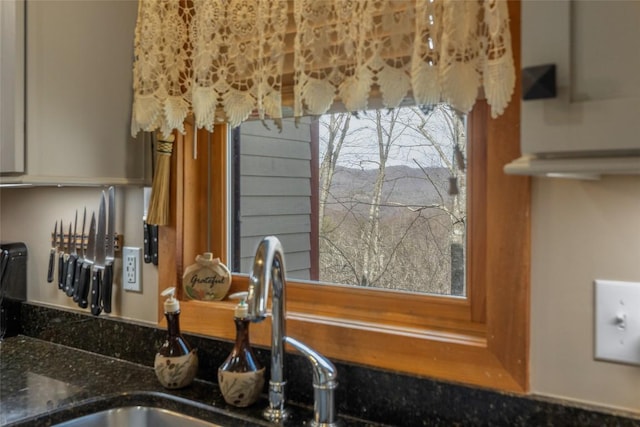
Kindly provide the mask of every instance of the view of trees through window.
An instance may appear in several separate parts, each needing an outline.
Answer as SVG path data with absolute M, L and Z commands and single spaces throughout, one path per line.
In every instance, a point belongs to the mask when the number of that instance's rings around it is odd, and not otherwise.
M 357 286 L 461 296 L 465 294 L 466 193 L 466 118 L 444 104 L 427 108 L 405 107 L 389 110 L 372 110 L 356 114 L 339 113 L 322 116 L 308 126 L 317 130 L 310 132 L 308 155 L 294 143 L 289 135 L 287 125 L 280 131 L 271 129 L 268 137 L 283 144 L 281 150 L 257 135 L 266 128 L 261 124 L 242 125 L 239 141 L 240 197 L 235 204 L 237 211 L 234 271 L 250 272 L 253 251 L 261 235 L 275 234 L 283 243 L 287 263 L 288 277 Z M 299 123 L 292 132 L 305 134 L 304 123 Z M 301 164 L 310 165 L 310 171 L 296 171 Z M 283 188 L 291 189 L 291 197 L 282 196 Z M 314 234 L 312 221 L 317 221 Z
M 319 202 L 320 244 L 320 281 L 391 289 L 460 295 L 464 294 L 464 254 L 466 211 L 466 193 L 465 166 L 466 144 L 464 118 L 445 105 L 439 105 L 428 110 L 417 107 L 370 111 L 356 115 L 338 113 L 320 118 L 320 190 Z

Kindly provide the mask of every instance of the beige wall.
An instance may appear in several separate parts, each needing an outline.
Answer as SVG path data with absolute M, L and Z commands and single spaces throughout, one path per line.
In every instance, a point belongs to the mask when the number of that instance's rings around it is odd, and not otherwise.
M 606 177 L 599 181 L 584 181 L 538 178 L 534 179 L 532 201 L 531 387 L 534 393 L 632 410 L 640 413 L 640 367 L 593 360 L 594 303 L 593 279 L 606 279 L 640 282 L 640 177 L 622 177 Z
M 593 361 L 593 279 L 598 278 L 634 281 L 640 281 L 640 177 L 607 177 L 599 181 L 533 179 L 532 234 L 531 384 L 533 393 L 640 412 L 640 367 Z M 28 297 L 30 301 L 78 309 L 54 284 L 45 281 L 49 247 L 49 235 L 56 219 L 72 220 L 76 209 L 98 210 L 100 188 L 42 187 L 41 188 L 0 189 L 0 240 L 5 241 L 23 240 L 29 248 L 28 277 Z M 119 285 L 114 288 L 114 315 L 155 323 L 157 297 L 157 275 L 155 267 L 145 263 L 143 271 L 143 294 L 122 292 Z M 124 233 L 126 246 L 141 246 L 142 188 L 120 186 L 117 191 L 117 232 Z M 118 262 L 116 276 L 120 277 L 120 266 Z
M 62 219 L 65 223 L 65 233 L 68 229 L 69 221 L 73 221 L 77 208 L 79 217 L 78 227 L 81 228 L 82 214 L 85 205 L 88 213 L 86 232 L 88 231 L 91 212 L 98 210 L 102 188 L 59 187 L 36 187 L 32 188 L 0 188 L 0 240 L 4 242 L 21 241 L 27 245 L 28 253 L 27 291 L 29 301 L 82 310 L 53 283 L 47 283 L 46 279 L 50 244 L 50 236 L 56 221 Z M 142 278 L 143 282 L 143 293 L 122 291 L 121 282 L 122 266 L 119 252 L 114 267 L 115 285 L 113 291 L 113 310 L 111 315 L 155 323 L 157 319 L 157 268 L 151 264 L 143 264 Z M 116 192 L 116 233 L 124 235 L 124 246 L 142 247 L 142 195 L 143 191 L 141 187 L 117 187 Z

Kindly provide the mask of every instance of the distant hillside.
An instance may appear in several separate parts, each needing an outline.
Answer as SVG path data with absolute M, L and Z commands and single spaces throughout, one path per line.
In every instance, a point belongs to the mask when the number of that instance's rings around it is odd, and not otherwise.
M 403 166 L 389 166 L 386 170 L 385 183 L 383 187 L 383 193 L 382 204 L 386 206 L 398 204 L 414 206 L 422 206 L 436 203 L 449 202 L 448 185 L 449 173 L 446 168 L 429 168 L 424 170 L 428 173 L 428 179 L 422 169 Z M 347 206 L 355 209 L 360 213 L 365 212 L 368 208 L 378 170 L 337 167 L 334 176 L 327 208 L 331 210 L 341 210 L 340 206 Z

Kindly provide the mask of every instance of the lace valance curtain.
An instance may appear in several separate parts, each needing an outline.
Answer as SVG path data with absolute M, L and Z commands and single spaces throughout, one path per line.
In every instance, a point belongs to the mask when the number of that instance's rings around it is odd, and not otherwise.
M 236 126 L 251 116 L 276 119 L 286 116 L 321 114 L 335 108 L 357 111 L 372 107 L 396 107 L 402 103 L 429 104 L 445 101 L 464 113 L 470 111 L 482 88 L 494 117 L 501 114 L 512 96 L 515 80 L 506 0 L 140 0 L 135 40 L 134 89 L 132 132 L 161 130 L 167 136 L 174 128 L 184 133 L 183 122 L 191 114 L 197 126 L 213 130 L 214 124 L 224 122 Z

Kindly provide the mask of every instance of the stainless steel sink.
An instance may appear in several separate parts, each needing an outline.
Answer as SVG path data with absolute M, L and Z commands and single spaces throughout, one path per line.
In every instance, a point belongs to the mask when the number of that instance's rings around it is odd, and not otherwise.
M 176 426 L 185 427 L 225 427 L 225 426 L 205 421 L 176 412 L 159 408 L 142 406 L 130 406 L 106 410 L 83 416 L 54 425 L 60 427 L 164 427 L 172 427 Z

